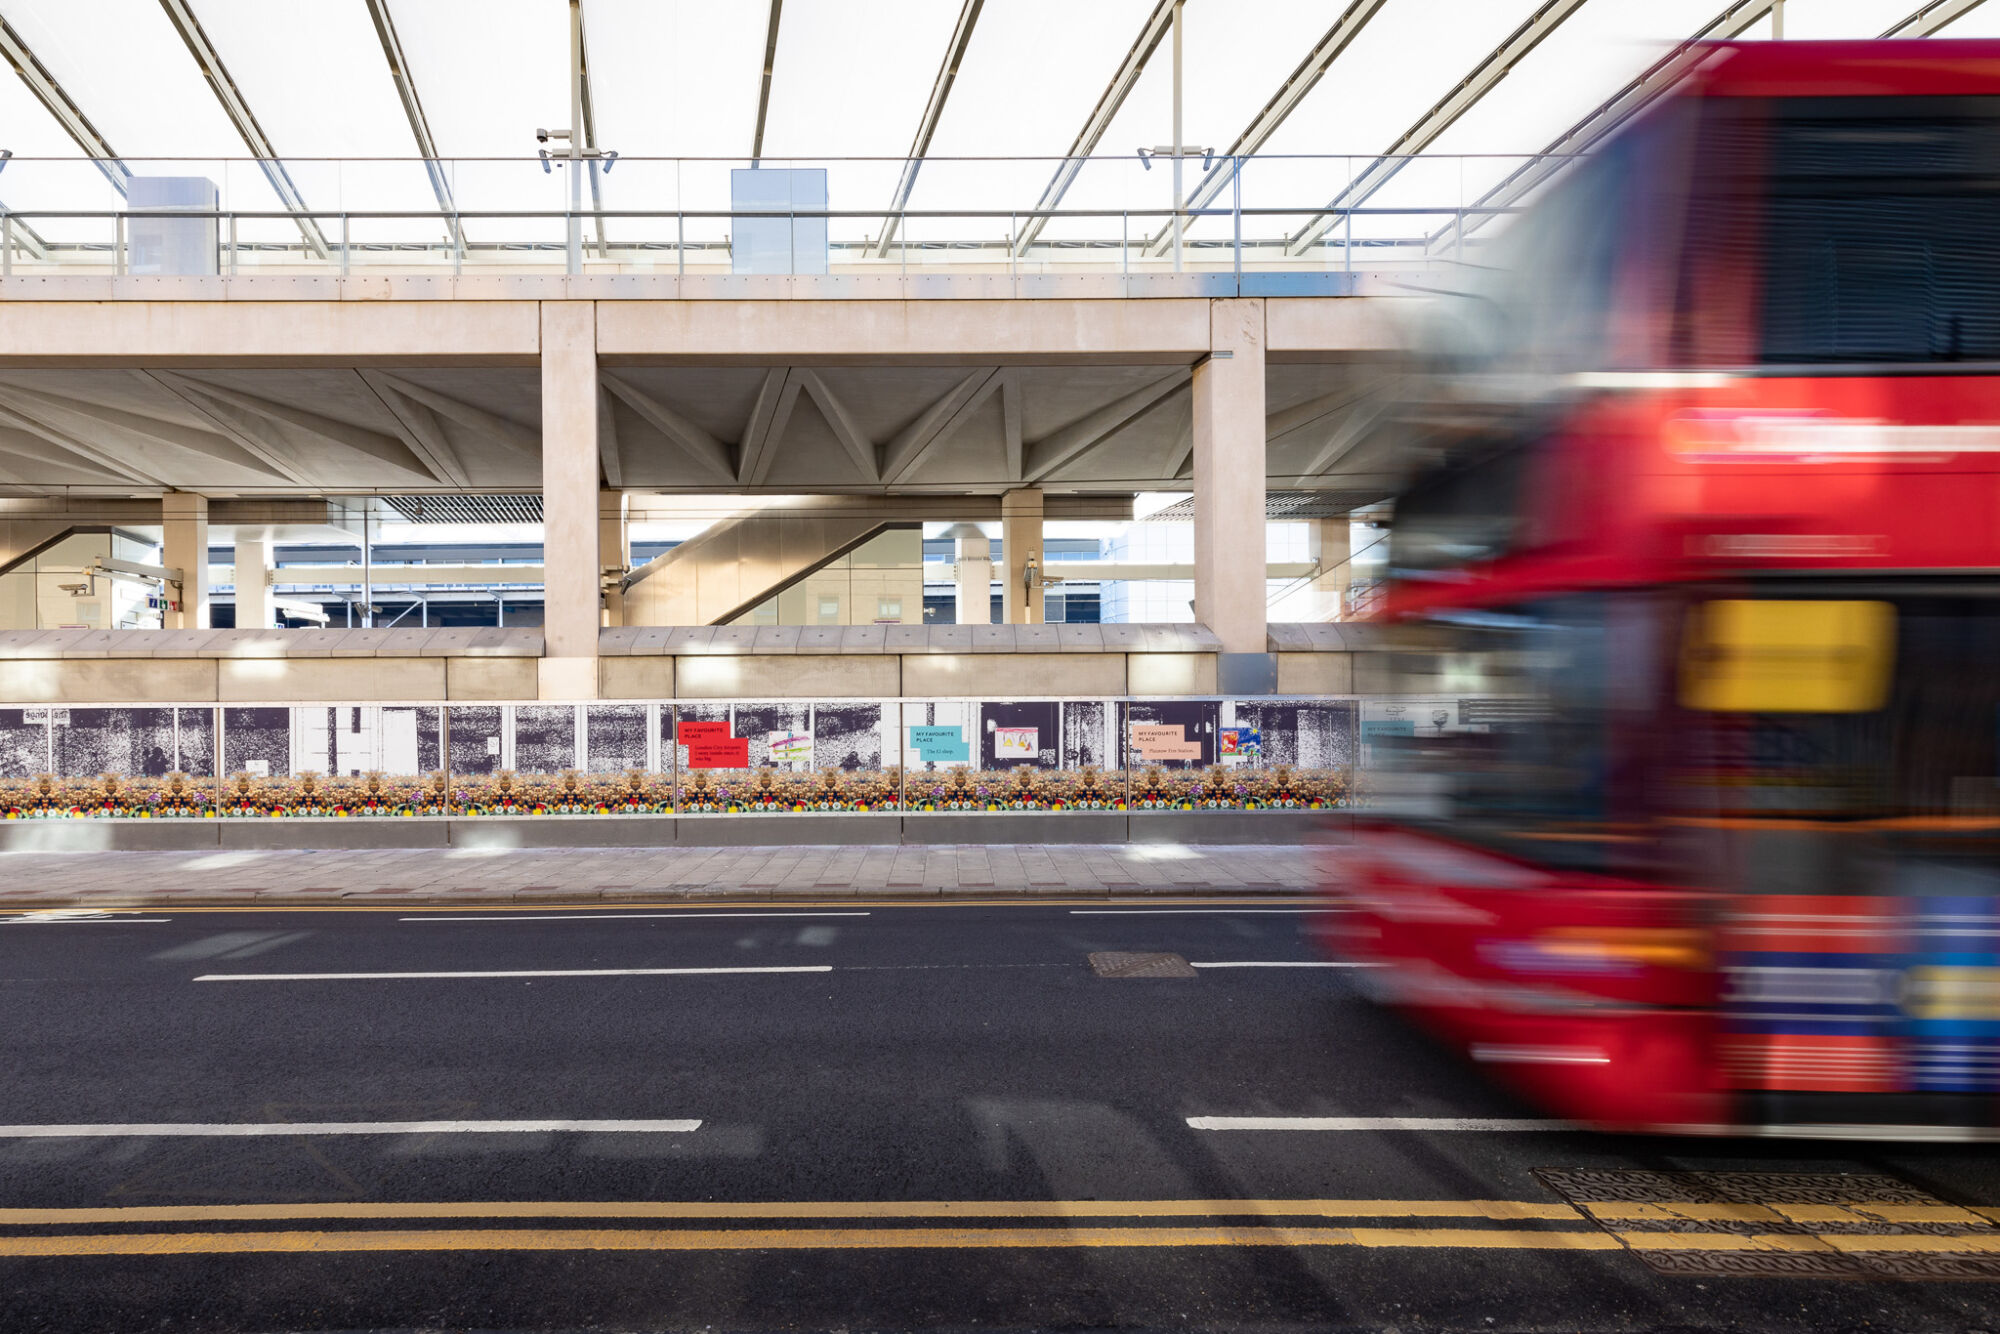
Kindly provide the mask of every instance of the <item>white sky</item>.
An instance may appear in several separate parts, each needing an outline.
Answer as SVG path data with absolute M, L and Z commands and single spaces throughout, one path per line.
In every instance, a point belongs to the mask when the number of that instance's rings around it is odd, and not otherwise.
M 600 185 L 609 208 L 728 210 L 728 161 L 744 166 L 752 144 L 769 8 L 760 0 L 583 0 L 599 141 L 622 156 Z M 417 149 L 362 0 L 191 0 L 193 9 L 310 207 L 330 212 L 434 209 L 436 196 L 418 163 L 358 160 L 413 157 Z M 1142 27 L 1153 0 L 986 0 L 910 205 L 926 209 L 1029 210 Z M 559 0 L 388 0 L 458 208 L 560 210 L 568 182 L 533 159 L 535 129 L 568 123 L 567 8 Z M 1246 235 L 1294 224 L 1454 87 L 1536 7 L 1536 0 L 1389 0 L 1243 174 L 1244 204 L 1301 213 L 1246 224 Z M 0 11 L 134 170 L 214 179 L 228 208 L 275 209 L 276 197 L 246 149 L 156 0 L 0 0 Z M 766 164 L 907 154 L 953 29 L 958 0 L 784 0 L 766 128 Z M 1434 146 L 1437 162 L 1408 169 L 1371 203 L 1424 209 L 1464 204 L 1580 118 L 1719 9 L 1718 0 L 1589 0 Z M 1222 149 L 1234 140 L 1344 9 L 1347 0 L 1186 0 L 1183 135 L 1190 146 Z M 119 197 L 18 78 L 0 76 L 0 146 L 16 154 L 0 176 L 0 201 L 13 210 L 114 210 Z M 1067 197 L 1065 208 L 1160 211 L 1170 206 L 1168 171 L 1142 169 L 1134 153 L 1171 139 L 1171 42 L 1162 42 Z M 1787 38 L 1870 38 L 1908 15 L 1919 0 L 1787 0 Z M 863 211 L 888 206 L 901 162 L 828 162 L 832 208 Z M 555 238 L 559 221 L 468 223 L 474 237 Z M 352 223 L 357 239 L 437 237 L 436 225 L 410 220 Z M 1004 220 L 912 222 L 913 235 L 1002 234 Z M 58 239 L 109 238 L 109 221 L 46 219 L 37 229 Z M 1949 36 L 2000 36 L 2000 3 L 1960 19 Z M 1116 235 L 1117 219 L 1059 221 L 1046 235 Z M 880 220 L 834 224 L 836 237 L 874 234 Z M 1220 235 L 1227 220 L 1210 219 L 1195 234 Z M 1133 233 L 1154 230 L 1157 219 L 1134 218 Z M 258 225 L 283 237 L 288 223 Z

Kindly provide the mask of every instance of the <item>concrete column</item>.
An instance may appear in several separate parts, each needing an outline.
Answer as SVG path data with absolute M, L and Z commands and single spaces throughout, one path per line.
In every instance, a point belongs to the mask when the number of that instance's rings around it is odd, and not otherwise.
M 182 570 L 182 585 L 177 591 L 169 585 L 168 596 L 178 600 L 178 611 L 170 607 L 162 617 L 166 629 L 200 629 L 209 627 L 209 609 L 206 583 L 208 556 L 208 497 L 176 490 L 162 497 L 163 545 L 162 565 Z
M 1043 522 L 1044 506 L 1043 493 L 1039 488 L 1006 492 L 1002 497 L 1002 536 L 1006 567 L 1004 600 L 1005 620 L 1007 624 L 1038 624 L 1044 621 L 1044 590 L 1039 578 L 1044 566 Z M 1032 563 L 1037 574 L 1032 584 L 1027 581 L 1027 569 Z
M 1259 298 L 1211 301 L 1211 354 L 1194 369 L 1192 386 L 1195 601 L 1196 618 L 1217 634 L 1224 654 L 1267 653 L 1265 499 L 1266 466 L 1265 409 L 1265 303 Z
M 965 535 L 957 537 L 956 568 L 957 575 L 956 624 L 989 624 L 991 620 L 990 584 L 992 576 L 991 541 L 983 535 Z
M 247 629 L 271 628 L 275 621 L 274 592 L 269 580 L 272 567 L 271 542 L 261 530 L 254 536 L 246 536 L 240 529 L 235 540 L 234 557 L 235 609 L 237 627 Z
M 596 660 L 600 613 L 598 389 L 594 307 L 590 302 L 546 302 L 541 305 L 541 437 L 543 462 L 545 655 L 539 672 L 543 699 L 595 699 L 597 691 Z
M 629 552 L 625 492 L 607 488 L 599 491 L 598 530 L 597 539 L 602 573 L 609 579 L 621 577 L 629 570 Z M 610 582 L 604 585 L 602 625 L 615 627 L 625 625 L 625 600 L 623 591 Z

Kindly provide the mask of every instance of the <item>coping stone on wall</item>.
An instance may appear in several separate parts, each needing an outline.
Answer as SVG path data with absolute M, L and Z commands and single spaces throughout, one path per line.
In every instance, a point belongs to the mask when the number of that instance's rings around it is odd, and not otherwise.
M 760 655 L 796 655 L 801 626 L 763 626 L 757 628 L 753 651 Z
M 196 651 L 194 656 L 209 658 L 279 658 L 284 656 L 283 650 L 286 638 L 291 632 L 275 629 L 225 629 L 214 631 L 209 641 Z
M 842 647 L 841 627 L 833 626 L 801 627 L 793 651 L 803 654 L 810 653 L 816 654 L 839 653 Z
M 37 646 L 54 632 L 44 629 L 0 630 L 0 660 L 38 657 L 44 655 L 37 651 Z
M 840 627 L 840 644 L 842 652 L 855 653 L 882 653 L 887 651 L 887 632 L 896 626 L 872 625 Z
M 1014 652 L 1016 648 L 1015 627 L 1011 625 L 989 625 L 971 626 L 971 651 L 978 653 Z
M 374 657 L 391 632 L 385 629 L 368 627 L 341 631 L 341 639 L 332 647 L 330 655 L 337 658 L 352 657 Z
M 346 630 L 327 627 L 293 632 L 295 636 L 288 647 L 286 656 L 302 658 L 321 658 L 334 656 L 334 652 L 344 641 Z
M 643 632 L 644 627 L 604 627 L 598 631 L 597 653 L 600 658 L 630 656 L 636 641 Z
M 180 632 L 160 629 L 118 631 L 118 640 L 109 647 L 104 656 L 115 659 L 134 658 L 150 658 L 159 655 L 173 643 L 172 637 Z
M 541 658 L 544 654 L 545 638 L 542 630 L 535 628 L 506 627 L 482 627 L 475 631 L 463 651 L 465 657 L 483 657 Z
M 903 651 L 907 653 L 966 653 L 973 650 L 975 625 L 948 624 L 910 627 L 920 632 L 922 639 Z
M 418 656 L 429 657 L 445 657 L 461 655 L 470 647 L 473 639 L 478 634 L 479 627 L 446 627 L 433 630 L 418 652 Z
M 746 654 L 755 652 L 756 639 L 759 633 L 759 626 L 715 626 L 714 632 L 703 651 L 710 654 Z
M 1106 647 L 1100 624 L 1070 624 L 1064 623 L 1055 626 L 1060 650 L 1066 652 L 1104 652 Z
M 674 631 L 668 627 L 636 627 L 636 633 L 630 642 L 629 656 L 665 656 L 670 652 L 669 643 Z
M 386 636 L 377 651 L 377 657 L 412 657 L 421 656 L 424 648 L 433 637 L 442 633 L 457 633 L 456 631 L 425 628 L 411 629 L 395 628 L 386 630 Z
M 663 651 L 674 656 L 689 656 L 708 653 L 717 627 L 709 626 L 672 627 Z M 725 652 L 740 651 L 730 647 Z

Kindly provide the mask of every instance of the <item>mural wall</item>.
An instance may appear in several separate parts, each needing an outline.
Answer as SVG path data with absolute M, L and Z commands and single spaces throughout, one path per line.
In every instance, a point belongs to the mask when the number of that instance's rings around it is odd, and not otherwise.
M 223 705 L 0 708 L 0 819 L 356 818 L 893 813 L 1049 813 L 1134 810 L 1233 811 L 1329 809 L 1350 802 L 1360 750 L 1357 701 L 1346 699 L 1085 699 L 995 700 L 956 698 L 595 703 Z

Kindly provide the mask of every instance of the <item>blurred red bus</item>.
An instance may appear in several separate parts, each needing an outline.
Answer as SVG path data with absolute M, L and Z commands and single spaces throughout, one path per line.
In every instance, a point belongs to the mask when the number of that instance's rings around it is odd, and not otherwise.
M 1374 800 L 1324 928 L 1330 948 L 1377 967 L 1357 975 L 1555 1114 L 1610 1127 L 1979 1138 L 2000 1120 L 2000 79 L 2000 43 L 1929 41 L 1718 45 L 1688 79 L 1511 223 L 1495 250 L 1513 250 L 1492 295 L 1456 304 L 1450 402 L 1418 442 L 1433 461 L 1395 501 L 1385 619 L 1395 624 L 1398 700 L 1364 706 L 1363 736 Z

